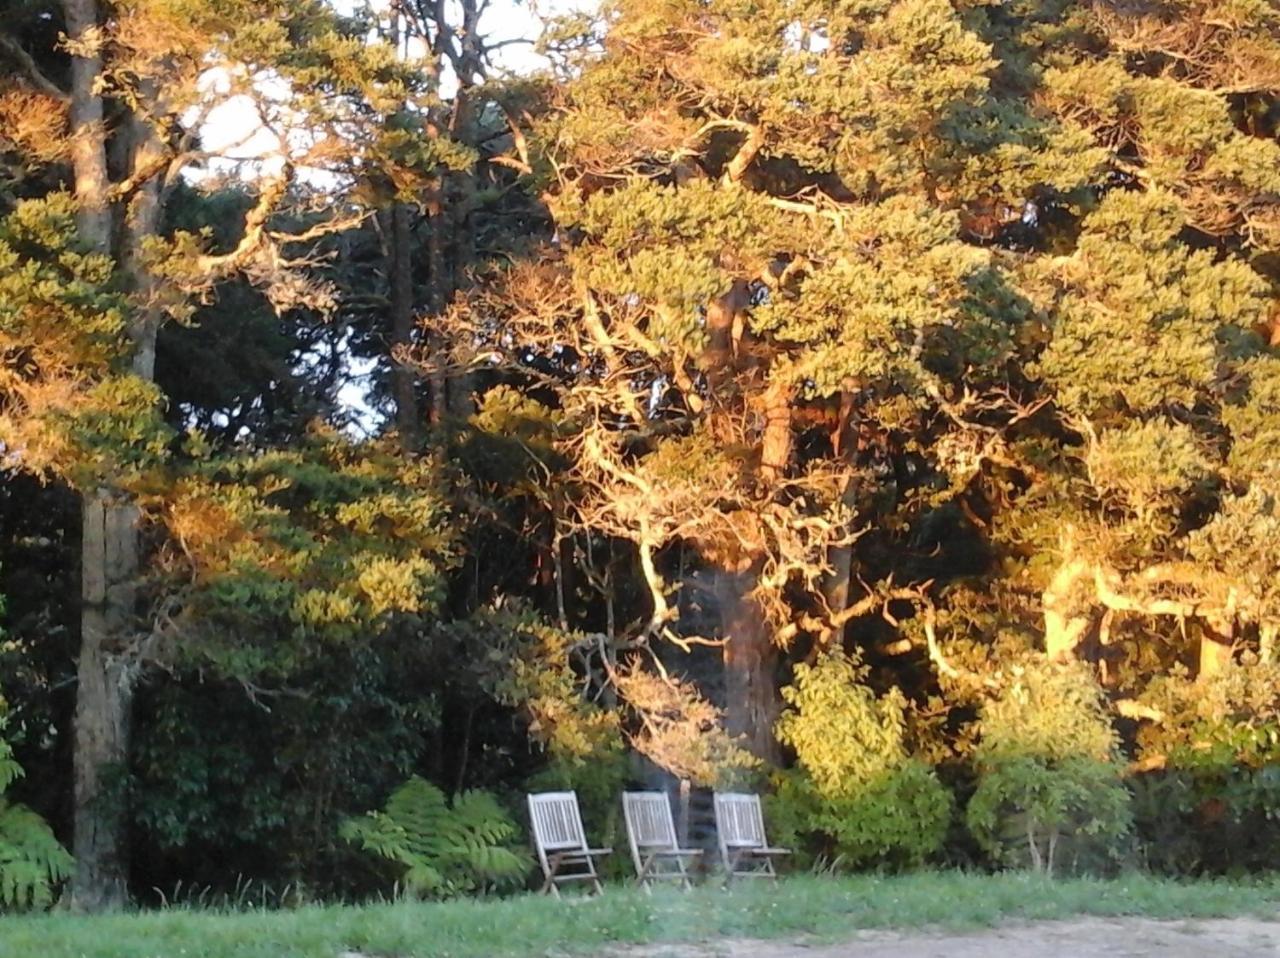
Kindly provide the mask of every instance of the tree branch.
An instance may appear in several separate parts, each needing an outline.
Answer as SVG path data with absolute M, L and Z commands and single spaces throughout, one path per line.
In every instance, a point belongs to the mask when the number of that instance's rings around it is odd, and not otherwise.
M 43 73 L 29 53 L 10 37 L 0 35 L 0 51 L 18 66 L 39 91 L 64 103 L 70 103 L 70 95 L 62 89 Z

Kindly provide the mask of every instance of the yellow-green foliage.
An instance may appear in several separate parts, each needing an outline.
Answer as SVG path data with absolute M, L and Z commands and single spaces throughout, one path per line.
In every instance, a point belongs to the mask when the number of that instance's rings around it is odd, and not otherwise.
M 1039 359 L 1038 369 L 1064 406 L 1087 415 L 1100 415 L 1121 405 L 1135 412 L 1161 409 L 1171 402 L 1190 406 L 1208 394 L 1218 370 L 1217 336 L 1228 326 L 1248 327 L 1261 321 L 1267 308 L 1267 285 L 1240 259 L 1219 260 L 1207 251 L 1193 251 L 1176 237 L 1186 221 L 1182 204 L 1175 195 L 1154 192 L 1111 192 L 1086 220 L 1077 250 L 1069 262 L 1056 266 L 1062 287 L 1052 312 L 1053 338 Z
M 342 823 L 340 836 L 383 858 L 403 867 L 398 879 L 409 894 L 418 897 L 446 897 L 509 885 L 522 879 L 531 865 L 528 855 L 512 847 L 519 832 L 514 822 L 489 792 L 465 791 L 449 801 L 441 790 L 415 775 L 389 797 L 386 808 Z
M 1262 355 L 1242 364 L 1241 372 L 1247 384 L 1246 391 L 1223 408 L 1222 420 L 1230 431 L 1232 443 L 1228 464 L 1233 478 L 1239 482 L 1248 482 L 1257 477 L 1274 476 L 1280 473 L 1280 355 Z
M 1120 851 L 1131 824 L 1130 797 L 1121 779 L 1122 769 L 1118 738 L 1108 718 L 1101 688 L 1084 666 L 1055 666 L 1040 662 L 1013 669 L 1005 687 L 981 708 L 980 741 L 974 757 L 979 776 L 977 788 L 967 807 L 967 822 L 974 836 L 997 861 L 1051 874 L 1064 863 L 1073 868 L 1106 867 Z
M 528 733 L 556 759 L 570 766 L 604 760 L 620 750 L 622 742 L 618 715 L 587 699 L 584 693 L 585 679 L 575 671 L 570 652 L 584 637 L 552 626 L 527 607 L 515 603 L 500 608 L 483 610 L 467 619 L 443 627 L 449 634 L 482 657 L 475 664 L 481 682 L 500 701 L 519 710 L 528 723 Z
M 879 698 L 865 683 L 866 670 L 856 658 L 837 652 L 826 653 L 815 665 L 798 665 L 794 683 L 782 691 L 788 707 L 777 724 L 778 739 L 795 751 L 798 769 L 779 775 L 772 807 L 778 831 L 794 840 L 816 835 L 822 850 L 842 858 L 846 865 L 876 863 L 899 865 L 920 864 L 940 847 L 951 818 L 952 800 L 929 767 L 908 755 L 904 742 L 906 702 L 896 689 Z
M 1171 767 L 1215 776 L 1237 768 L 1260 769 L 1280 762 L 1280 664 L 1262 663 L 1233 666 L 1210 678 L 1192 680 L 1183 669 L 1152 681 L 1143 702 L 1160 711 L 1162 720 L 1144 727 L 1139 734 L 1139 758 Z
M 1275 660 L 1275 640 L 1280 631 L 1280 521 L 1280 475 L 1273 474 L 1269 479 L 1253 483 L 1243 495 L 1224 495 L 1219 511 L 1203 526 L 1187 536 L 1187 552 L 1197 563 L 1203 587 L 1225 606 L 1233 607 L 1241 623 L 1256 626 L 1260 633 L 1259 652 L 1263 658 Z
M 8 466 L 61 479 L 81 488 L 136 483 L 162 465 L 171 433 L 160 416 L 160 392 L 151 384 L 130 374 L 127 364 L 129 307 L 109 257 L 85 252 L 75 236 L 73 199 L 66 193 L 53 193 L 39 200 L 22 201 L 0 221 L 0 346 L 6 357 L 0 376 L 0 436 Z
M 1086 461 L 1091 482 L 1108 506 L 1130 513 L 1141 523 L 1160 526 L 1168 531 L 1182 502 L 1197 486 L 1210 482 L 1214 474 L 1214 463 L 1206 454 L 1193 430 L 1184 425 L 1157 419 L 1144 422 L 1131 422 L 1102 432 L 1088 451 Z
M 188 582 L 192 620 L 184 653 L 213 659 L 235 672 L 283 672 L 301 665 L 318 643 L 359 641 L 387 625 L 393 616 L 424 616 L 434 611 L 443 594 L 443 576 L 454 560 L 454 536 L 438 470 L 429 459 L 408 461 L 387 443 L 351 443 L 337 435 L 320 432 L 296 450 L 201 460 L 148 503 L 180 548 L 171 551 L 162 571 Z M 228 639 L 239 634 L 272 637 L 256 644 Z

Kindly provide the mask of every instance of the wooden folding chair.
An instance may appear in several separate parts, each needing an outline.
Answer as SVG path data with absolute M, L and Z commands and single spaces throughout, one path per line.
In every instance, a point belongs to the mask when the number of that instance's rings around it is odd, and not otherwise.
M 648 889 L 653 881 L 675 881 L 687 888 L 692 887 L 687 864 L 702 854 L 702 850 L 679 848 L 671 808 L 667 795 L 662 792 L 623 792 L 624 818 L 632 857 L 639 881 Z
M 585 836 L 576 795 L 574 791 L 528 794 L 528 804 L 538 858 L 545 877 L 541 890 L 559 897 L 559 884 L 584 880 L 591 883 L 595 892 L 599 894 L 603 890 L 595 865 L 595 860 L 613 852 L 611 848 L 589 848 Z
M 720 854 L 726 873 L 726 883 L 737 877 L 759 877 L 776 879 L 777 875 L 774 865 L 774 858 L 790 854 L 788 849 L 770 847 L 766 838 L 759 796 L 747 793 L 715 793 L 714 798 L 714 810 Z

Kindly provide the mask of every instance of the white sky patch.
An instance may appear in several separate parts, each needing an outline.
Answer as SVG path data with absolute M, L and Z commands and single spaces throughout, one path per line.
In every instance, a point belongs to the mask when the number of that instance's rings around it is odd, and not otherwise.
M 232 92 L 245 83 L 224 65 L 207 70 L 199 85 L 205 100 L 185 113 L 183 123 L 199 126 L 204 150 L 212 155 L 202 167 L 184 171 L 190 182 L 204 182 L 213 177 L 237 176 L 248 181 L 278 172 L 285 152 L 297 157 L 314 144 L 314 136 L 305 129 L 304 118 L 290 111 L 291 90 L 284 79 L 263 74 L 252 79 L 254 95 Z M 549 60 L 535 52 L 534 45 L 548 18 L 595 9 L 599 0 L 535 0 L 531 3 L 514 0 L 494 0 L 481 16 L 480 31 L 489 44 L 504 44 L 494 53 L 494 67 L 502 74 L 527 75 L 549 67 Z M 331 187 L 337 183 L 332 173 L 300 167 L 298 177 L 312 186 Z M 440 92 L 446 99 L 456 91 L 457 82 L 446 62 Z M 426 52 L 422 41 L 416 39 L 406 44 L 406 57 L 419 60 Z M 336 10 L 349 15 L 362 4 L 353 0 L 331 0 Z M 446 0 L 456 23 L 461 21 L 460 9 L 453 0 Z M 375 0 L 375 9 L 387 6 L 386 0 Z M 263 117 L 264 106 L 271 115 Z
M 315 132 L 306 128 L 304 116 L 290 109 L 291 89 L 284 79 L 266 74 L 251 78 L 252 94 L 234 92 L 247 86 L 244 78 L 225 65 L 210 68 L 201 79 L 202 102 L 183 115 L 183 124 L 199 126 L 203 150 L 211 155 L 201 167 L 191 167 L 183 173 L 193 183 L 211 183 L 219 179 L 236 178 L 247 181 L 278 174 L 286 156 L 300 158 L 315 142 Z M 493 57 L 497 73 L 527 75 L 550 67 L 549 61 L 535 52 L 534 43 L 548 18 L 596 9 L 599 0 L 494 0 L 481 17 L 480 32 L 489 44 L 502 44 Z M 348 420 L 348 431 L 357 436 L 373 434 L 385 417 L 370 404 L 372 378 L 378 366 L 378 359 L 353 357 L 345 337 L 338 347 L 342 357 L 344 383 L 338 390 L 336 398 Z M 339 183 L 333 172 L 299 166 L 297 178 L 314 187 L 331 190 Z M 456 79 L 446 63 L 440 93 L 447 98 L 456 91 Z M 365 5 L 354 0 L 332 0 L 335 9 L 347 14 Z M 420 59 L 426 51 L 420 40 L 406 44 L 406 58 Z M 447 0 L 454 22 L 461 22 L 461 13 L 454 0 Z M 374 9 L 388 9 L 387 0 L 375 0 Z
M 783 30 L 783 44 L 787 50 L 798 53 L 805 52 L 816 54 L 821 54 L 830 48 L 830 42 L 825 27 L 806 24 L 799 21 L 793 21 Z

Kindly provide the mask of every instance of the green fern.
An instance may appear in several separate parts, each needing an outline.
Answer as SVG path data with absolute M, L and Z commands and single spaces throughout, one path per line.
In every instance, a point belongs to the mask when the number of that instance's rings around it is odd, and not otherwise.
M 22 774 L 22 769 L 14 759 L 11 747 L 0 737 L 0 906 L 11 908 L 47 907 L 51 903 L 54 886 L 69 876 L 74 860 L 59 843 L 43 819 L 27 807 L 7 802 L 4 797 L 5 790 Z M 0 717 L 0 732 L 4 724 Z
M 517 882 L 528 872 L 529 859 L 511 846 L 518 828 L 489 792 L 471 791 L 461 793 L 450 803 L 442 791 L 415 775 L 390 796 L 386 808 L 343 823 L 339 832 L 343 838 L 360 844 L 364 849 L 405 867 L 400 880 L 409 893 L 424 897 L 444 897 Z

